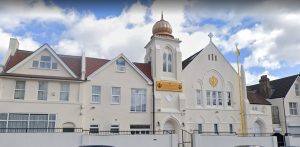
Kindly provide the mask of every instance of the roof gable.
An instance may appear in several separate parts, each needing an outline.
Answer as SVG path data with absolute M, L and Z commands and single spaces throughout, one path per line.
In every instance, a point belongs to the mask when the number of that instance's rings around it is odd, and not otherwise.
M 236 74 L 237 72 L 228 61 L 220 51 L 214 43 L 211 40 L 207 46 L 206 44 L 206 47 L 194 54 L 186 59 L 182 62 L 182 69 L 184 70 L 190 63 L 194 61 L 194 59 L 205 52 L 204 50 L 211 49 L 217 50 L 216 51 L 225 61 Z
M 24 52 L 16 52 L 15 56 L 13 56 L 9 59 L 8 64 L 10 67 L 8 70 L 7 66 L 5 71 L 8 73 L 11 73 L 26 63 L 34 57 L 43 51 L 46 50 L 57 60 L 59 64 L 61 64 L 63 68 L 67 70 L 70 75 L 74 78 L 77 78 L 77 76 L 62 60 L 48 44 L 44 44 L 44 45 L 40 47 L 40 48 L 35 51 L 30 53 L 28 52 L 22 51 Z M 66 63 L 67 62 L 69 62 L 70 65 L 75 64 L 71 61 L 70 63 L 69 60 L 65 58 Z M 20 59 L 18 58 L 19 56 L 20 58 Z M 73 61 L 75 61 L 74 59 Z
M 138 74 L 142 76 L 142 78 L 146 80 L 148 83 L 149 84 L 153 84 L 152 80 L 144 73 L 148 73 L 149 76 L 149 71 L 148 71 L 149 66 L 136 63 L 137 64 L 135 64 L 130 61 L 122 54 L 121 54 L 114 58 L 115 59 L 108 61 L 107 59 L 106 61 L 102 59 L 103 60 L 95 59 L 93 60 L 97 60 L 102 62 L 92 68 L 89 69 L 89 73 L 87 77 L 88 80 L 92 79 L 95 75 L 103 70 L 110 65 L 114 63 L 115 63 L 116 60 L 122 57 Z M 151 65 L 150 67 L 150 74 L 151 72 Z M 95 67 L 99 67 L 97 70 Z M 137 67 L 138 65 L 139 67 L 139 68 Z M 90 61 L 92 61 L 91 59 Z

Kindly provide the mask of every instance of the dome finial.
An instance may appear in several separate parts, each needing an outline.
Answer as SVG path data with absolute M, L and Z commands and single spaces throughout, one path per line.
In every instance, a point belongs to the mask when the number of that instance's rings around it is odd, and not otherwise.
M 161 20 L 163 20 L 163 10 L 161 13 Z

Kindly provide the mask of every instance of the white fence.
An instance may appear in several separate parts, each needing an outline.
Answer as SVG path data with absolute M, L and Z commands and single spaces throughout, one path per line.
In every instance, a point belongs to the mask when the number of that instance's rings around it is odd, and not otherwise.
M 286 144 L 287 146 L 300 147 L 300 136 L 285 136 L 286 142 Z
M 229 136 L 206 136 L 199 134 L 194 134 L 194 136 L 193 141 L 194 139 L 193 147 L 234 147 L 240 145 L 257 145 L 265 147 L 277 147 L 277 138 L 272 136 L 264 137 L 265 136 L 255 137 L 249 137 Z

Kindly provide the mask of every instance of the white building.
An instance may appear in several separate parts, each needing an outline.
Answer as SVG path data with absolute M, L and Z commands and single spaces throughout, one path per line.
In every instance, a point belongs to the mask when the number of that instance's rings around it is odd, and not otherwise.
M 237 73 L 212 41 L 212 34 L 209 35 L 211 40 L 203 49 L 183 61 L 180 46 L 181 41 L 172 35 L 172 28 L 168 22 L 162 18 L 153 27 L 153 35 L 146 47 L 145 63 L 135 63 L 129 60 L 122 54 L 110 60 L 81 56 L 59 55 L 47 44 L 32 52 L 18 49 L 20 43 L 15 39 L 11 39 L 8 52 L 4 62 L 3 70 L 0 76 L 0 128 L 49 128 L 64 128 L 64 131 L 74 131 L 74 128 L 81 128 L 93 131 L 108 130 L 115 132 L 119 130 L 129 130 L 139 134 L 141 130 L 174 130 L 178 133 L 182 129 L 190 131 L 197 130 L 201 132 L 241 132 L 240 107 Z M 248 134 L 255 129 L 254 133 L 269 133 L 271 124 L 270 120 L 270 105 L 265 103 L 252 103 L 252 97 L 248 97 L 250 102 L 246 99 L 245 90 L 245 80 L 242 81 L 243 98 L 245 102 L 246 126 Z M 260 117 L 253 112 L 251 106 L 262 107 L 264 117 Z M 8 129 L 13 132 L 18 130 Z M 245 79 L 244 74 L 241 79 Z M 46 131 L 42 129 L 37 131 Z
M 272 118 L 273 130 L 284 135 L 285 133 L 294 134 L 300 134 L 300 117 L 299 113 L 300 95 L 300 87 L 299 89 L 300 82 L 299 75 L 295 75 L 275 80 L 270 81 L 266 75 L 261 77 L 260 84 L 250 86 L 246 89 L 254 91 L 259 94 L 268 99 L 267 100 L 272 103 Z

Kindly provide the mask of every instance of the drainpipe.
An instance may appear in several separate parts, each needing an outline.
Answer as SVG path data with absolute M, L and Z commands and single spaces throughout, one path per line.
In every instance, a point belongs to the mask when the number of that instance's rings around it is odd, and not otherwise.
M 286 116 L 285 105 L 284 100 L 285 98 L 284 97 L 282 98 L 283 100 L 282 99 L 283 104 L 284 118 L 285 123 L 285 127 L 286 131 L 284 135 L 284 144 L 286 147 L 286 141 L 285 136 L 288 135 L 288 131 L 287 124 Z
M 154 88 L 154 84 L 155 84 L 154 82 L 152 86 L 153 100 L 153 104 L 152 108 L 154 109 L 152 109 L 153 113 L 152 111 L 153 123 L 152 121 L 153 125 L 153 134 L 155 134 L 155 99 Z

